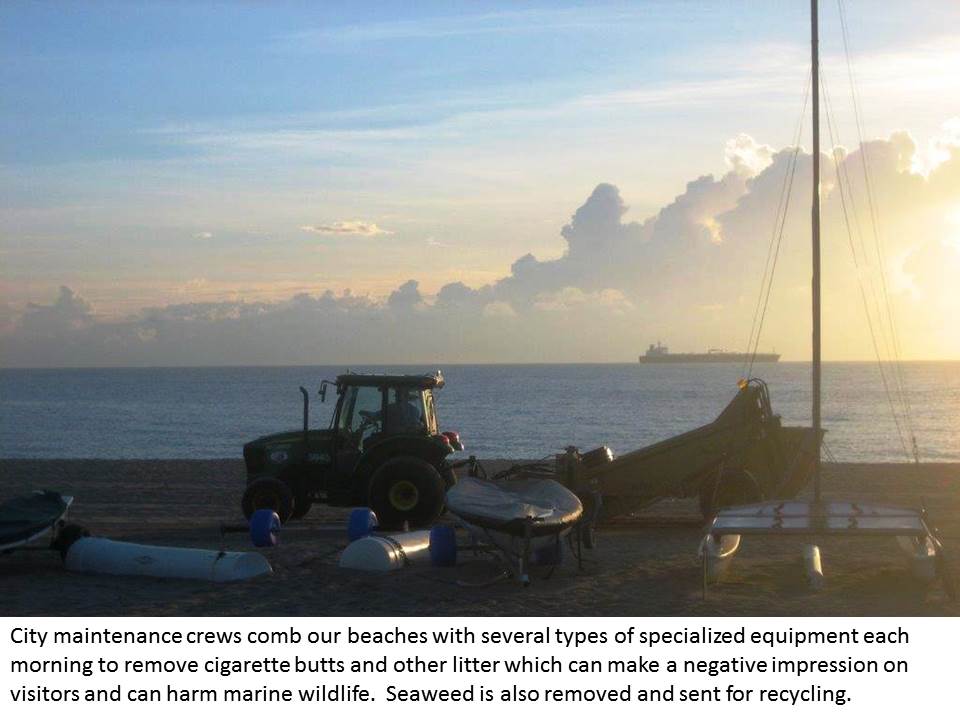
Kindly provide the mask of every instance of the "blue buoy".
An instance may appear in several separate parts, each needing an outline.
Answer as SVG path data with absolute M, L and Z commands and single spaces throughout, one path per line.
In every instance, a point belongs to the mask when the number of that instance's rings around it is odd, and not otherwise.
M 255 547 L 273 547 L 278 544 L 281 525 L 278 514 L 271 509 L 263 508 L 254 512 L 249 521 L 249 529 L 251 539 Z
M 430 544 L 429 548 L 432 564 L 441 567 L 450 567 L 456 565 L 457 554 L 456 535 L 454 527 L 447 525 L 437 525 L 430 530 Z
M 347 530 L 348 538 L 351 542 L 371 534 L 377 529 L 379 523 L 376 513 L 369 508 L 356 508 L 351 511 L 348 521 Z

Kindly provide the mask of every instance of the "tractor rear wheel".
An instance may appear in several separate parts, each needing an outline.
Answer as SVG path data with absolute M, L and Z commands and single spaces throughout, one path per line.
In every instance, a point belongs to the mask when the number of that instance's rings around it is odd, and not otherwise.
M 750 472 L 741 468 L 724 470 L 719 476 L 715 474 L 701 485 L 699 500 L 701 512 L 705 520 L 711 521 L 722 508 L 758 502 L 763 499 L 759 484 Z
M 403 527 L 406 522 L 411 528 L 427 526 L 441 514 L 445 499 L 445 483 L 436 467 L 422 459 L 410 456 L 402 456 L 389 459 L 378 467 L 371 477 L 369 488 L 369 504 L 378 517 L 381 527 L 395 529 Z
M 276 478 L 266 476 L 254 479 L 247 487 L 242 498 L 242 509 L 245 517 L 249 520 L 253 513 L 261 509 L 270 509 L 276 512 L 282 524 L 285 524 L 294 512 L 294 498 L 290 487 L 284 482 Z
M 309 512 L 313 504 L 313 500 L 311 495 L 310 470 L 309 466 L 303 465 L 293 465 L 279 472 L 278 477 L 289 489 L 292 494 L 293 507 L 289 518 L 295 520 L 305 517 Z

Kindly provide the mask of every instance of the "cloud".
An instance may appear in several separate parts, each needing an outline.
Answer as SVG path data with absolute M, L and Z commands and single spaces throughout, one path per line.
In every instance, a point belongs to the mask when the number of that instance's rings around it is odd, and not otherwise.
M 517 316 L 516 312 L 509 303 L 501 301 L 494 301 L 483 306 L 483 316 L 489 318 L 512 318 Z
M 561 256 L 542 260 L 530 253 L 519 256 L 504 276 L 481 287 L 451 281 L 432 294 L 411 278 L 383 297 L 329 292 L 303 293 L 275 302 L 188 302 L 145 309 L 120 321 L 100 318 L 83 296 L 64 286 L 50 304 L 31 304 L 18 313 L 7 307 L 0 360 L 6 365 L 50 365 L 282 363 L 318 364 L 630 360 L 653 339 L 661 338 L 678 350 L 745 346 L 782 195 L 796 154 L 796 167 L 761 348 L 774 346 L 788 357 L 805 358 L 809 352 L 809 222 L 811 157 L 795 147 L 776 150 L 740 134 L 723 147 L 730 170 L 721 176 L 704 175 L 691 180 L 674 199 L 644 219 L 634 220 L 618 186 L 600 182 L 565 223 L 557 223 L 563 246 Z M 914 172 L 917 148 L 909 133 L 901 132 L 822 158 L 824 265 L 824 331 L 828 357 L 869 357 L 872 352 L 864 312 L 881 328 L 886 310 L 872 301 L 881 291 L 880 261 L 871 236 L 872 214 L 861 174 L 865 155 L 871 172 L 871 189 L 896 308 L 911 321 L 899 323 L 906 356 L 960 356 L 960 337 L 943 318 L 960 314 L 954 280 L 960 273 L 960 150 L 946 143 L 947 155 L 925 175 Z M 369 235 L 385 233 L 373 223 L 354 221 L 309 227 L 310 232 Z M 853 198 L 843 203 L 836 182 L 838 173 L 849 180 Z M 858 278 L 866 284 L 868 308 L 861 306 Z
M 609 31 L 623 28 L 626 21 L 640 19 L 649 21 L 649 16 L 634 10 L 617 8 L 554 8 L 547 10 L 532 8 L 454 16 L 446 15 L 365 23 L 361 25 L 344 25 L 307 29 L 273 38 L 272 47 L 279 52 L 308 53 L 355 46 L 367 43 L 393 43 L 422 38 L 432 39 L 497 34 L 543 34 L 567 30 L 579 33 L 590 30 Z
M 774 151 L 772 147 L 758 143 L 749 135 L 742 133 L 727 141 L 724 153 L 725 159 L 729 167 L 736 172 L 749 176 L 754 176 L 770 165 L 773 159 Z
M 420 293 L 418 280 L 409 280 L 403 284 L 391 293 L 387 301 L 388 308 L 398 311 L 407 311 L 416 309 L 423 305 L 423 299 Z
M 927 176 L 938 166 L 949 159 L 954 150 L 960 147 L 960 117 L 953 117 L 941 124 L 941 133 L 930 140 L 925 152 L 918 152 L 914 154 L 911 165 L 913 171 Z
M 29 303 L 20 322 L 20 329 L 28 335 L 44 337 L 54 337 L 62 333 L 68 333 L 81 330 L 93 324 L 92 305 L 69 287 L 61 286 L 57 297 L 52 304 L 47 305 L 34 303 Z
M 603 308 L 618 313 L 623 313 L 634 308 L 633 304 L 625 297 L 622 291 L 615 289 L 606 289 L 589 293 L 575 287 L 566 287 L 556 292 L 548 293 L 543 293 L 537 297 L 533 306 L 538 310 L 549 312 L 565 312 L 587 306 L 595 308 Z
M 352 221 L 339 221 L 326 224 L 300 226 L 302 231 L 323 235 L 344 235 L 369 237 L 394 234 L 393 232 L 379 227 L 376 223 L 356 220 Z
M 15 327 L 15 323 L 19 316 L 15 308 L 12 304 L 4 302 L 0 304 L 0 336 L 13 331 Z
M 198 232 L 193 235 L 193 238 L 199 240 L 212 239 L 214 236 L 212 232 L 206 231 L 201 231 L 203 232 Z

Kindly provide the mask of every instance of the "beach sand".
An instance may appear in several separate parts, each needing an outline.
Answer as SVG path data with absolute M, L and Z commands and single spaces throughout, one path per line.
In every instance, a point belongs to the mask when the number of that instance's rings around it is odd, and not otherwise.
M 696 555 L 703 528 L 693 501 L 665 501 L 637 516 L 600 529 L 598 549 L 586 552 L 582 570 L 571 556 L 549 577 L 535 577 L 527 589 L 507 580 L 484 588 L 464 588 L 457 581 L 491 578 L 497 570 L 490 561 L 467 554 L 456 568 L 412 567 L 382 576 L 337 568 L 338 554 L 346 544 L 344 521 L 348 510 L 315 506 L 306 518 L 284 527 L 280 546 L 263 551 L 276 570 L 272 576 L 226 585 L 196 581 L 80 575 L 65 572 L 57 552 L 16 552 L 0 557 L 0 615 L 183 615 L 187 616 L 282 615 L 392 616 L 397 615 L 513 616 L 786 615 L 956 615 L 959 610 L 938 585 L 926 587 L 913 583 L 893 539 L 831 539 L 821 543 L 827 586 L 817 593 L 806 589 L 800 562 L 801 540 L 746 538 L 727 578 L 702 599 L 700 567 Z M 243 521 L 238 508 L 245 477 L 240 460 L 190 461 L 1 460 L 3 498 L 47 488 L 76 496 L 70 519 L 86 526 L 95 534 L 120 540 L 190 547 L 221 548 L 220 524 Z M 954 577 L 960 577 L 960 464 L 898 465 L 830 464 L 825 465 L 824 496 L 917 506 L 922 499 L 942 531 Z M 251 550 L 245 534 L 227 535 L 223 547 L 229 550 Z

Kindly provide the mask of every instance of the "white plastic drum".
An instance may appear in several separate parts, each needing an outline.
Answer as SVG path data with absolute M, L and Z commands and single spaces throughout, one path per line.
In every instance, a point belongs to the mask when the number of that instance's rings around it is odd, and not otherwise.
M 271 565 L 262 554 L 250 552 L 222 552 L 200 549 L 153 546 L 114 541 L 102 538 L 80 538 L 70 546 L 65 559 L 67 570 L 88 573 L 206 580 L 216 582 L 226 582 L 246 579 L 272 573 Z
M 429 563 L 430 530 L 423 530 L 389 535 L 373 535 L 354 540 L 343 552 L 340 559 L 339 567 L 377 572 L 386 572 L 399 569 L 414 563 Z

